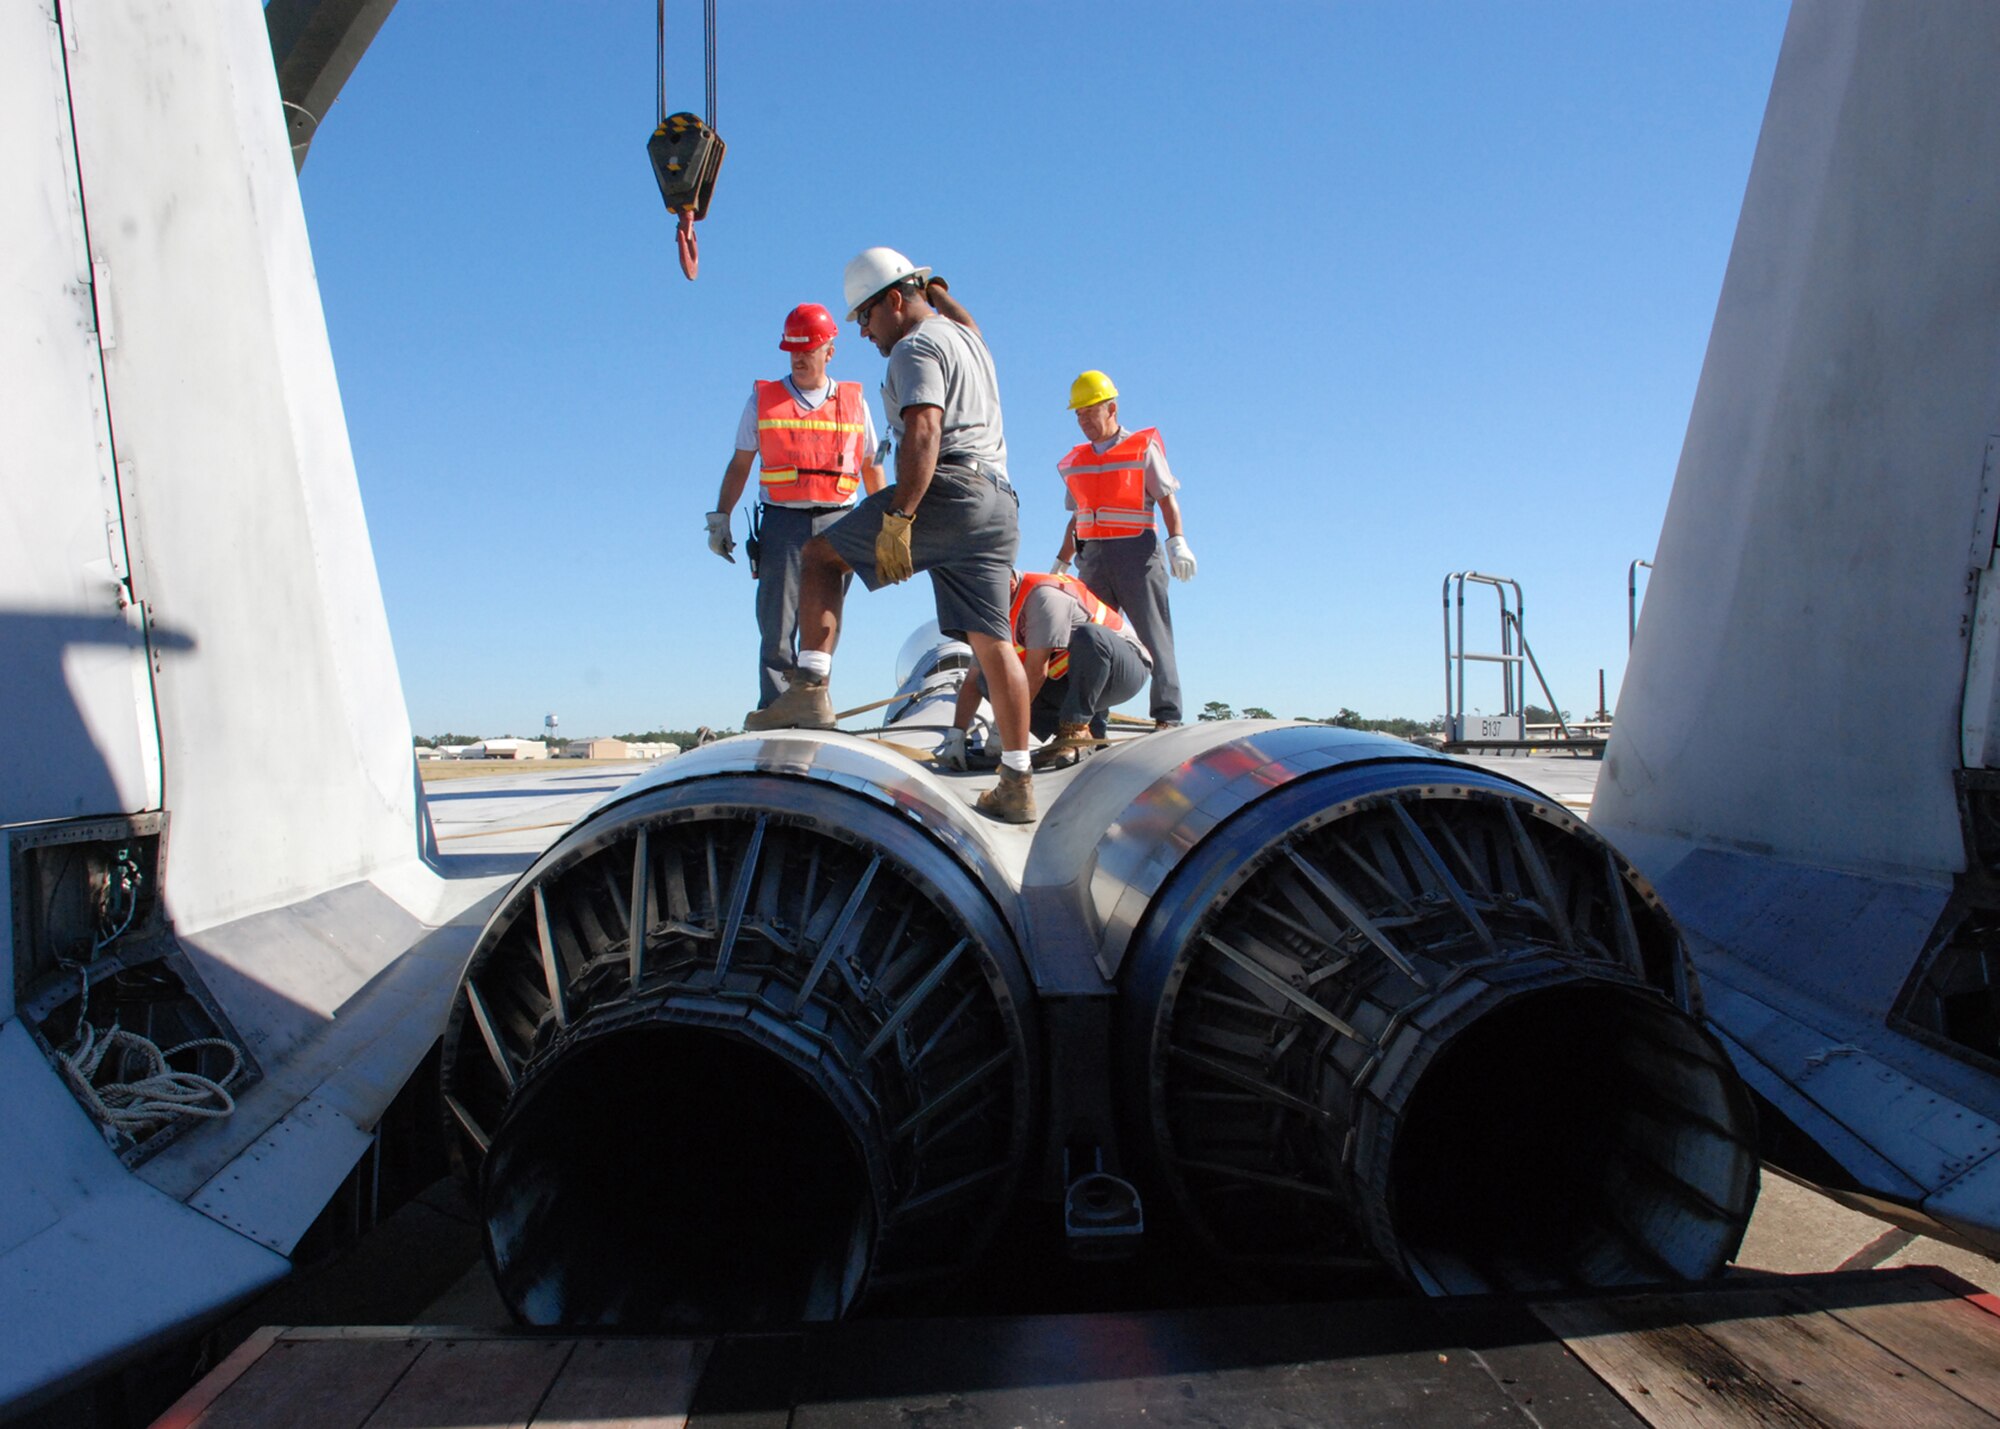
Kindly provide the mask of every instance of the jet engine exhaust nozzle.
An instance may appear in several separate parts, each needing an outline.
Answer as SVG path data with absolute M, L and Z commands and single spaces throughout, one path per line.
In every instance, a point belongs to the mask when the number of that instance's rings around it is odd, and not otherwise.
M 1531 791 L 1462 766 L 1363 764 L 1299 780 L 1240 811 L 1177 867 L 1153 903 L 1125 968 L 1126 1103 L 1147 1128 L 1154 1169 L 1196 1239 L 1252 1281 L 1308 1289 L 1317 1275 L 1378 1256 L 1432 1294 L 1703 1279 L 1719 1272 L 1739 1244 L 1757 1189 L 1753 1108 L 1725 1053 L 1700 1023 L 1698 996 L 1677 929 L 1642 878 L 1589 827 Z
M 972 1261 L 1006 1206 L 1025 1155 L 1033 1066 L 1020 1010 L 1026 987 L 1010 932 L 968 871 L 922 830 L 853 792 L 797 779 L 728 775 L 657 787 L 588 819 L 558 842 L 513 890 L 482 936 L 456 999 L 445 1042 L 445 1101 L 462 1156 L 474 1166 L 495 1279 L 510 1310 L 525 1323 L 700 1330 L 841 1318 L 875 1291 L 943 1278 Z

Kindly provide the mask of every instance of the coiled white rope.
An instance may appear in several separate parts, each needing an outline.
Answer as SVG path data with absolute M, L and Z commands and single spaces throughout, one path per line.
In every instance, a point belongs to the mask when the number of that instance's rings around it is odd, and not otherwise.
M 114 1025 L 99 1035 L 97 1029 L 86 1022 L 72 1046 L 59 1052 L 88 1108 L 108 1127 L 140 1140 L 174 1122 L 186 1119 L 218 1119 L 232 1114 L 236 1106 L 226 1087 L 242 1070 L 242 1054 L 231 1042 L 220 1038 L 199 1038 L 163 1050 L 150 1039 Z M 169 1058 L 210 1046 L 229 1053 L 230 1069 L 219 1079 L 171 1069 Z M 105 1060 L 115 1052 L 122 1059 L 112 1065 L 119 1079 L 100 1084 L 93 1081 Z M 132 1076 L 134 1058 L 141 1075 Z
M 128 850 L 120 849 L 105 895 L 107 923 L 120 903 L 124 906 L 115 926 L 103 930 L 95 939 L 87 963 L 57 956 L 58 964 L 79 974 L 77 1025 L 68 1043 L 57 1052 L 79 1098 L 106 1129 L 140 1141 L 179 1120 L 227 1118 L 236 1108 L 227 1087 L 243 1070 L 241 1050 L 225 1038 L 194 1038 L 163 1051 L 153 1040 L 116 1025 L 101 1030 L 88 1020 L 92 986 L 91 972 L 96 960 L 132 926 L 140 905 L 141 869 Z M 230 1066 L 219 1079 L 170 1067 L 170 1058 L 212 1047 L 228 1053 Z M 98 1085 L 95 1079 L 115 1053 L 110 1069 L 113 1079 Z

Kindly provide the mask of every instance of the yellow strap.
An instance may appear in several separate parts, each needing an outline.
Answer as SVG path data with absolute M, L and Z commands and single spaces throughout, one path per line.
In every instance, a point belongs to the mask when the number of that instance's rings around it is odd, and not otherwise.
M 872 737 L 871 742 L 904 755 L 919 763 L 935 762 L 936 757 L 934 753 L 878 737 Z
M 858 433 L 864 429 L 861 423 L 844 423 L 821 419 L 802 418 L 798 419 L 760 418 L 757 424 L 759 431 L 773 429 L 840 432 L 845 433 Z
M 884 707 L 896 701 L 901 695 L 892 696 L 840 712 L 835 715 L 835 720 L 843 720 L 852 716 Z
M 1086 462 L 1075 463 L 1062 470 L 1064 475 L 1086 475 L 1097 476 L 1129 472 L 1144 472 L 1144 461 L 1136 462 L 1125 460 L 1101 464 Z

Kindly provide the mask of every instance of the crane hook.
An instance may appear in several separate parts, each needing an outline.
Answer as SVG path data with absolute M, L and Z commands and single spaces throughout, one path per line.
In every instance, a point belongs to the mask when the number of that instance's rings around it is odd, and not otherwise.
M 676 236 L 680 266 L 686 278 L 690 281 L 696 280 L 699 264 L 698 242 L 694 226 L 694 216 L 691 210 L 680 213 Z

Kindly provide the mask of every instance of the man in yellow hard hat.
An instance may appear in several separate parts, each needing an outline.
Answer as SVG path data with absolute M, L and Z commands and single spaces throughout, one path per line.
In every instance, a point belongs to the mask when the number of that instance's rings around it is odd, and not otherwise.
M 1196 561 L 1183 532 L 1177 481 L 1169 469 L 1159 433 L 1151 427 L 1129 433 L 1118 421 L 1118 390 L 1105 372 L 1087 369 L 1072 382 L 1069 405 L 1086 440 L 1058 461 L 1072 514 L 1053 571 L 1060 574 L 1074 558 L 1081 579 L 1104 602 L 1127 617 L 1152 658 L 1150 712 L 1158 728 L 1180 725 L 1183 715 L 1167 583 L 1168 573 L 1185 582 L 1196 575 Z M 1156 508 L 1168 535 L 1163 552 L 1155 526 Z
M 789 357 L 789 374 L 777 381 L 757 381 L 739 420 L 734 451 L 721 482 L 717 506 L 706 518 L 709 549 L 734 564 L 730 517 L 745 488 L 753 459 L 760 462 L 760 498 L 753 515 L 752 573 L 757 582 L 756 615 L 760 633 L 758 709 L 769 707 L 789 683 L 795 666 L 802 554 L 807 541 L 831 525 L 855 503 L 857 490 L 878 491 L 884 479 L 875 461 L 875 428 L 860 383 L 830 381 L 828 371 L 838 327 L 825 306 L 811 303 L 797 305 L 785 319 L 780 347 Z
M 844 576 L 852 571 L 870 591 L 926 571 L 932 580 L 940 630 L 970 644 L 986 680 L 1002 745 L 1000 780 L 974 806 L 999 822 L 1024 823 L 1037 818 L 1029 757 L 1027 680 L 1011 639 L 1010 582 L 1018 541 L 1018 498 L 1010 482 L 995 367 L 978 325 L 940 279 L 891 248 L 870 248 L 849 262 L 843 277 L 850 317 L 889 360 L 882 388 L 884 408 L 897 445 L 894 483 L 866 499 L 807 546 L 802 588 L 798 669 L 791 687 L 778 701 L 746 718 L 745 729 L 829 728 L 835 721 L 828 685 L 841 620 Z

